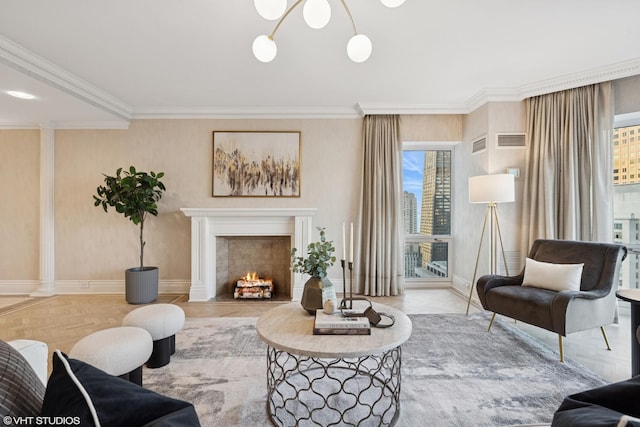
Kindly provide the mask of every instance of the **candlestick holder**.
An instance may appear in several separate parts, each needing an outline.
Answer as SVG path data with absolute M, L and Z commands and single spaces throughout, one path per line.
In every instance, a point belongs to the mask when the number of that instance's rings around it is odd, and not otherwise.
M 340 307 L 338 307 L 342 309 L 346 308 L 346 263 L 345 259 L 341 259 L 341 265 L 343 276 L 343 297 L 340 303 Z
M 343 298 L 340 303 L 340 309 L 352 309 L 353 307 L 353 262 L 347 262 L 343 259 L 341 260 L 341 264 L 343 275 Z M 348 267 L 349 273 L 349 294 L 347 297 L 346 284 L 347 283 L 346 276 L 346 271 Z

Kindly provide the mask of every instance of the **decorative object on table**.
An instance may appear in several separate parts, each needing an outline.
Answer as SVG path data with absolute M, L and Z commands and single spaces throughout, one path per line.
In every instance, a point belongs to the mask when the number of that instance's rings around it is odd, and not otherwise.
M 305 283 L 301 300 L 302 307 L 311 314 L 315 314 L 316 310 L 323 308 L 323 293 L 330 298 L 335 298 L 335 291 L 331 282 L 326 277 L 328 268 L 335 264 L 336 258 L 333 254 L 335 250 L 333 242 L 326 239 L 325 228 L 317 227 L 320 233 L 320 241 L 310 243 L 307 247 L 307 257 L 296 256 L 297 249 L 292 247 L 291 254 L 291 267 L 294 272 L 307 274 L 312 277 Z
M 335 300 L 332 299 L 328 299 L 324 301 L 323 308 L 323 312 L 327 314 L 333 314 L 337 312 L 338 308 Z
M 350 253 L 348 263 L 346 260 L 346 227 L 343 221 L 342 228 L 342 251 L 341 266 L 343 274 L 343 298 L 340 303 L 340 309 L 353 309 L 353 259 L 354 255 L 353 236 L 353 223 L 350 224 Z M 350 279 L 349 282 L 349 297 L 347 297 L 346 284 L 346 267 L 348 267 Z
M 137 171 L 134 166 L 130 166 L 128 171 L 118 168 L 115 176 L 104 175 L 105 185 L 98 186 L 96 190 L 97 194 L 93 196 L 95 206 L 101 206 L 107 213 L 109 205 L 119 213 L 139 227 L 140 255 L 140 266 L 125 270 L 126 301 L 132 304 L 140 304 L 152 302 L 158 297 L 158 281 L 159 271 L 158 267 L 145 267 L 143 262 L 145 242 L 143 238 L 144 224 L 148 214 L 158 216 L 158 210 L 157 203 L 161 198 L 166 187 L 160 180 L 164 175 L 163 171 L 158 173 Z
M 326 314 L 321 310 L 317 310 L 314 323 L 313 334 L 316 335 L 371 335 L 371 328 L 369 320 L 367 317 L 345 317 L 340 314 Z
M 498 219 L 497 210 L 497 203 L 512 202 L 515 200 L 515 192 L 514 175 L 508 174 L 496 174 L 492 175 L 473 176 L 469 178 L 469 203 L 487 203 L 486 208 L 473 276 L 471 283 L 466 313 L 468 315 L 476 277 L 487 221 L 490 225 L 490 274 L 495 274 L 497 271 L 497 258 L 496 253 L 497 249 L 496 235 L 499 240 L 506 275 L 509 275 Z
M 313 29 L 321 29 L 327 25 L 331 17 L 331 8 L 328 0 L 297 0 L 287 9 L 287 0 L 254 0 L 256 9 L 261 16 L 269 21 L 279 19 L 272 32 L 268 35 L 260 35 L 254 41 L 252 47 L 254 55 L 261 62 L 271 62 L 277 54 L 277 48 L 274 37 L 278 29 L 285 19 L 292 11 L 304 1 L 303 16 L 305 23 Z M 346 48 L 348 56 L 353 62 L 360 63 L 365 61 L 370 57 L 372 50 L 371 40 L 365 35 L 358 32 L 352 15 L 345 1 L 341 3 L 351 24 L 353 35 L 349 40 Z M 382 4 L 390 8 L 400 6 L 405 0 L 381 0 Z
M 283 132 L 265 131 L 213 131 L 213 197 L 300 197 L 300 131 L 287 131 Z

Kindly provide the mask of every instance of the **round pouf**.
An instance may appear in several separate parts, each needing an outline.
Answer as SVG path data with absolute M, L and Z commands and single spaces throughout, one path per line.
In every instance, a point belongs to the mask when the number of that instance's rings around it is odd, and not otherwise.
M 69 357 L 83 361 L 112 375 L 121 377 L 142 386 L 142 367 L 152 354 L 153 346 L 152 337 L 145 329 L 137 327 L 116 327 L 95 332 L 79 340 L 71 349 Z
M 175 334 L 182 329 L 185 319 L 184 311 L 176 305 L 172 304 L 153 304 L 135 309 L 126 315 L 123 320 L 123 326 L 133 326 L 142 328 L 149 332 L 153 340 L 153 351 L 146 365 L 150 368 L 158 368 L 164 366 L 169 363 L 171 354 L 175 353 Z

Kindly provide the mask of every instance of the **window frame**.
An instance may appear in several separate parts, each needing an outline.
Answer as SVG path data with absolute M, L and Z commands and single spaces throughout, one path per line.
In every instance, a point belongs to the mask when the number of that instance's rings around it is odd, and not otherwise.
M 435 243 L 444 242 L 448 244 L 447 257 L 447 277 L 441 277 L 419 278 L 408 277 L 404 277 L 405 288 L 441 288 L 444 286 L 451 286 L 453 283 L 452 259 L 453 247 L 453 237 L 454 223 L 453 219 L 454 199 L 455 186 L 454 181 L 454 146 L 461 141 L 444 142 L 422 141 L 403 141 L 402 146 L 402 151 L 449 151 L 451 160 L 450 167 L 450 178 L 451 182 L 450 195 L 451 205 L 450 230 L 450 234 L 446 235 L 433 235 L 427 236 L 420 234 L 404 233 L 403 240 L 403 255 L 406 244 L 416 243 Z M 403 186 L 402 190 L 404 193 L 404 172 L 403 175 Z

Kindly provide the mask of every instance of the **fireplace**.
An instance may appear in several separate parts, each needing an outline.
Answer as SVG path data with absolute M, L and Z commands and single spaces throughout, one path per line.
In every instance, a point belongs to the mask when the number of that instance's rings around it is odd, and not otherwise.
M 287 254 L 291 247 L 304 248 L 312 241 L 312 219 L 318 209 L 312 208 L 290 209 L 268 209 L 182 208 L 182 212 L 191 219 L 191 285 L 189 295 L 189 301 L 207 301 L 227 293 L 232 296 L 228 283 L 238 279 L 249 271 L 239 272 L 237 277 L 231 277 L 229 263 L 220 260 L 218 252 L 224 252 L 229 242 L 278 240 L 288 246 Z M 302 274 L 297 274 L 287 271 L 281 285 L 275 282 L 276 292 L 291 300 L 300 300 L 305 279 Z M 273 267 L 274 270 L 282 270 L 282 267 Z M 252 269 L 248 264 L 244 269 Z
M 290 264 L 291 238 L 287 236 L 216 236 L 216 298 L 253 299 L 268 299 L 291 300 L 291 279 Z M 243 289 L 237 289 L 240 281 Z M 246 277 L 247 275 L 256 277 Z

